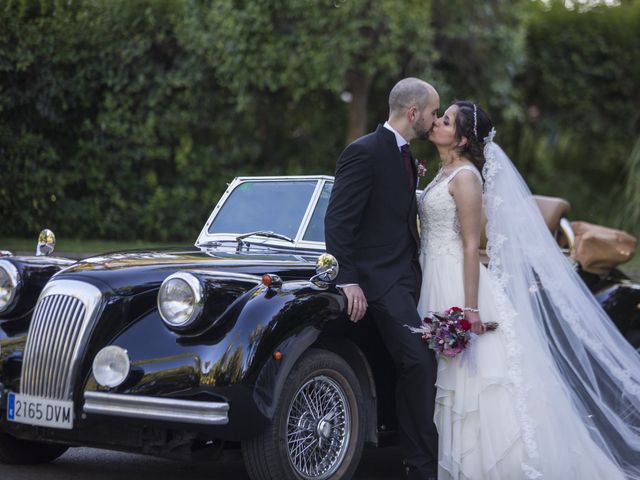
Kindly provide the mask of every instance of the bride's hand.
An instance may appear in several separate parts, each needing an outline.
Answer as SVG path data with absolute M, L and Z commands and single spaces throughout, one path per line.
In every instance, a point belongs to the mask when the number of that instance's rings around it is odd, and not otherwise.
M 465 314 L 465 319 L 471 323 L 471 331 L 479 335 L 485 333 L 485 327 L 478 313 L 466 311 Z

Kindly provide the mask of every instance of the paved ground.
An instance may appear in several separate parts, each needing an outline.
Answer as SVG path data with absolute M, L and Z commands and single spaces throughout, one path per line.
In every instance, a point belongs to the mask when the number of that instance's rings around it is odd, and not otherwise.
M 184 479 L 193 480 L 249 480 L 240 459 L 231 459 L 224 463 L 209 463 L 189 464 L 138 455 L 85 448 L 76 448 L 70 450 L 52 464 L 37 466 L 18 466 L 0 465 L 0 480 L 105 480 L 109 479 L 126 480 L 158 480 L 171 479 L 180 480 Z M 354 480 L 388 480 L 400 478 L 400 452 L 396 447 L 380 449 L 366 449 L 363 458 Z

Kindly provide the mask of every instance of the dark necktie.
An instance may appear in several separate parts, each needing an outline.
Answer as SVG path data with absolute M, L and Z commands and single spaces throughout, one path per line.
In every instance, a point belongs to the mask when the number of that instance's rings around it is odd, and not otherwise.
M 412 158 L 411 153 L 409 148 L 409 144 L 404 144 L 401 148 L 401 152 L 408 181 L 410 190 L 415 190 L 415 186 L 416 182 L 414 177 L 414 173 L 412 163 Z

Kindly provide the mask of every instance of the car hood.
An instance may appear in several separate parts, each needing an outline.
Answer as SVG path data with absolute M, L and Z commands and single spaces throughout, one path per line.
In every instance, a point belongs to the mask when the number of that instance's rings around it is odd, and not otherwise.
M 64 278 L 89 281 L 107 286 L 115 292 L 122 295 L 132 295 L 138 292 L 158 287 L 166 277 L 177 271 L 196 270 L 201 272 L 209 270 L 218 272 L 222 271 L 260 275 L 267 273 L 280 275 L 284 280 L 307 279 L 315 273 L 316 254 L 299 254 L 295 252 L 282 252 L 260 249 L 247 253 L 237 254 L 234 249 L 185 247 L 150 250 L 139 250 L 106 254 L 84 259 L 58 273 L 55 278 L 60 279 Z

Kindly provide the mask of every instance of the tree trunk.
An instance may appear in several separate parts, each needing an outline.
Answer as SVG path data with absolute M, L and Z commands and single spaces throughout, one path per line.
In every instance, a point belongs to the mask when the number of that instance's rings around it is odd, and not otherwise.
M 351 102 L 349 103 L 348 114 L 348 122 L 346 140 L 347 145 L 366 133 L 367 123 L 368 99 L 373 77 L 372 75 L 361 72 L 351 72 L 348 76 L 348 88 L 352 96 Z

